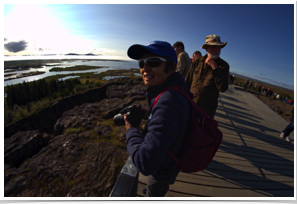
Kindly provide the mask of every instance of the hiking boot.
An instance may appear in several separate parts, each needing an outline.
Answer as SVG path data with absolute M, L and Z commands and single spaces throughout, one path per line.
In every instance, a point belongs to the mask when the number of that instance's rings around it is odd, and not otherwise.
M 283 131 L 280 135 L 280 136 L 283 140 L 285 137 L 284 138 L 284 134 Z
M 291 141 L 289 137 L 286 137 L 286 141 L 290 142 Z

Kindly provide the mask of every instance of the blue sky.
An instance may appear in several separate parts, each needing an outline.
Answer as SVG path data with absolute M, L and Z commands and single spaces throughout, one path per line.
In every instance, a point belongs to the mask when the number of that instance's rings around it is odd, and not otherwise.
M 294 74 L 295 40 L 294 25 L 295 1 L 281 1 L 281 4 L 187 4 L 179 5 L 175 4 L 125 5 L 114 4 L 110 5 L 100 4 L 29 4 L 25 5 L 19 4 L 4 4 L 4 45 L 15 41 L 13 45 L 21 47 L 10 47 L 4 48 L 4 55 L 50 54 L 75 52 L 80 53 L 90 53 L 107 55 L 120 59 L 127 59 L 127 49 L 134 44 L 147 44 L 154 40 L 161 40 L 166 41 L 173 45 L 177 41 L 182 41 L 185 46 L 185 50 L 191 56 L 194 51 L 199 50 L 205 55 L 205 50 L 200 48 L 205 42 L 205 36 L 212 34 L 220 35 L 222 41 L 227 43 L 226 47 L 221 50 L 221 58 L 229 63 L 231 72 L 248 76 L 293 89 L 294 85 Z

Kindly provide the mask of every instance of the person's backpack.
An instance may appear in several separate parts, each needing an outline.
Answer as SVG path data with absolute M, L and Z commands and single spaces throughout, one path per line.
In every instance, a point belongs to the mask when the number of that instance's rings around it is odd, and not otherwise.
M 209 165 L 216 153 L 221 143 L 223 137 L 222 133 L 218 128 L 218 122 L 211 117 L 194 102 L 185 91 L 182 86 L 170 86 L 163 90 L 155 99 L 152 108 L 154 107 L 158 100 L 161 95 L 165 92 L 171 90 L 183 94 L 187 98 L 190 103 L 190 117 L 187 131 L 184 140 L 185 138 L 180 158 L 178 158 L 172 153 L 167 148 L 167 152 L 174 161 L 179 169 L 184 172 L 195 172 L 200 171 L 204 169 Z

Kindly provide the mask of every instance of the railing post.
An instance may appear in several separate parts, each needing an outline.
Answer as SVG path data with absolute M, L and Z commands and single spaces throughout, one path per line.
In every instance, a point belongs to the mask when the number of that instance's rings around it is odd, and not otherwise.
M 110 197 L 136 197 L 137 193 L 138 179 L 139 173 L 131 158 L 129 157 L 121 172 L 111 193 L 110 192 Z

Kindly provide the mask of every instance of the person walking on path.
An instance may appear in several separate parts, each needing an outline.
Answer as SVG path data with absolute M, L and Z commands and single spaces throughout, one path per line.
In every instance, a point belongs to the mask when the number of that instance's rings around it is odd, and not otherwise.
M 285 140 L 289 142 L 291 141 L 289 137 L 290 133 L 294 130 L 294 107 L 291 112 L 292 114 L 292 116 L 291 123 L 281 132 L 280 137 L 283 139 L 287 139 Z
M 244 89 L 245 91 L 249 83 L 249 80 L 247 78 L 246 81 L 244 85 Z
M 191 61 L 187 52 L 184 51 L 185 49 L 184 45 L 180 40 L 173 45 L 174 50 L 176 51 L 177 59 L 177 66 L 176 71 L 178 72 L 185 78 L 188 72 L 191 65 Z
M 254 91 L 256 91 L 257 87 L 257 83 L 255 83 L 254 87 Z
M 224 92 L 228 89 L 229 85 L 229 70 L 230 68 L 228 63 L 219 57 L 222 49 L 226 46 L 227 42 L 221 42 L 220 37 L 214 34 L 206 37 L 206 42 L 201 48 L 205 49 L 208 53 L 206 55 L 198 58 L 193 62 L 189 71 L 185 79 L 187 85 L 194 97 L 193 100 L 196 103 L 206 112 L 213 118 L 214 118 L 218 104 L 218 98 L 220 92 Z
M 250 91 L 252 86 L 253 86 L 253 82 L 251 80 L 250 83 L 249 87 Z
M 265 87 L 263 86 L 261 93 L 262 94 L 264 95 Z
M 261 93 L 261 90 L 262 86 L 263 85 L 259 84 L 258 91 L 258 93 Z

